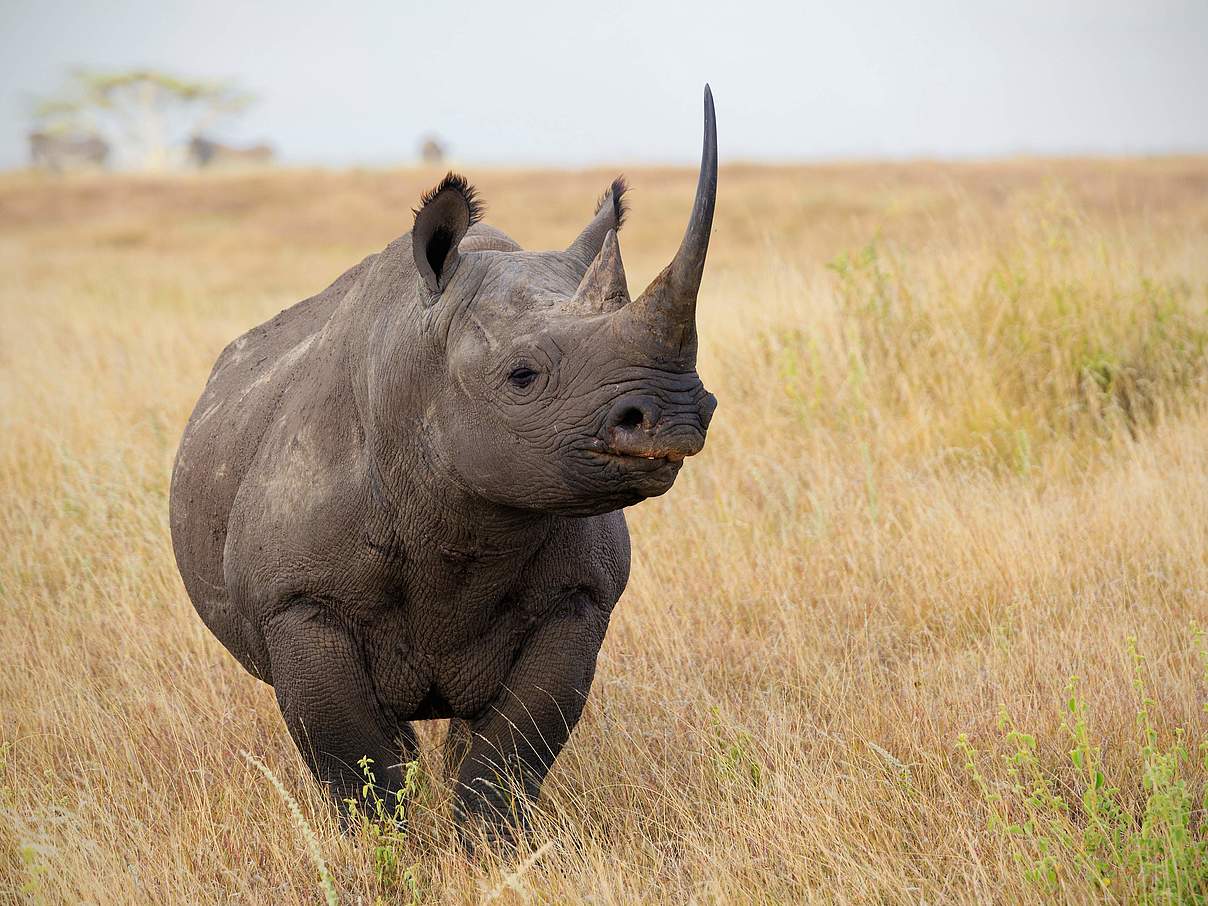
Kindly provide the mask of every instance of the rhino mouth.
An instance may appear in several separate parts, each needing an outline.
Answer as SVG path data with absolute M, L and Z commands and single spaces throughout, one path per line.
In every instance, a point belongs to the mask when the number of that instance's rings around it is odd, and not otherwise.
M 695 451 L 678 448 L 656 447 L 631 447 L 607 443 L 592 451 L 596 459 L 603 463 L 632 472 L 654 472 L 666 469 L 678 471 L 687 457 L 693 455 Z
M 665 464 L 681 464 L 685 458 L 691 454 L 681 451 L 629 451 L 614 449 L 599 450 L 599 454 L 610 459 L 625 462 Z
M 697 451 L 667 439 L 654 444 L 626 444 L 614 438 L 596 438 L 578 451 L 581 465 L 577 474 L 580 481 L 587 479 L 604 511 L 634 504 L 644 499 L 661 495 L 669 490 L 678 477 L 685 459 Z
M 683 464 L 684 454 L 647 451 L 641 453 L 625 452 L 609 449 L 594 451 L 592 458 L 596 461 L 599 476 L 610 485 L 635 491 L 639 495 L 639 499 L 659 495 L 667 491 L 678 476 Z

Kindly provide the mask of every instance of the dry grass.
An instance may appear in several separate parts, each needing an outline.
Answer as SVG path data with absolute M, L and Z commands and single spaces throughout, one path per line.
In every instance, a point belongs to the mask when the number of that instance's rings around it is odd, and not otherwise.
M 393 882 L 368 838 L 343 838 L 288 740 L 269 689 L 244 674 L 195 618 L 174 568 L 167 534 L 167 478 L 177 439 L 216 353 L 237 333 L 315 290 L 408 227 L 410 206 L 435 173 L 296 172 L 168 181 L 0 177 L 0 525 L 0 901 L 309 903 L 322 896 L 304 832 L 279 791 L 298 798 L 342 901 L 739 902 L 940 902 L 1137 899 L 1144 881 L 1124 871 L 1106 892 L 1063 864 L 1054 885 L 1028 882 L 1010 838 L 987 827 L 987 807 L 955 746 L 962 732 L 991 760 L 1007 746 L 995 724 L 1001 707 L 1038 737 L 1038 762 L 1061 790 L 1072 790 L 1062 691 L 1071 675 L 1081 676 L 1095 742 L 1126 809 L 1142 809 L 1137 703 L 1126 638 L 1137 637 L 1160 739 L 1182 726 L 1203 733 L 1208 693 L 1188 623 L 1208 618 L 1208 160 L 726 169 L 717 229 L 702 301 L 702 374 L 721 402 L 708 445 L 668 496 L 633 509 L 634 575 L 614 619 L 587 714 L 548 782 L 531 858 L 466 860 L 453 847 L 444 789 L 422 792 L 406 840 L 392 850 L 416 880 Z M 561 247 L 575 234 L 610 173 L 475 173 L 497 224 L 531 247 Z M 693 173 L 632 171 L 634 214 L 622 238 L 633 287 L 642 285 L 672 253 L 688 209 Z M 1187 765 L 1187 783 L 1202 790 L 1203 767 Z M 246 750 L 281 781 L 276 791 Z

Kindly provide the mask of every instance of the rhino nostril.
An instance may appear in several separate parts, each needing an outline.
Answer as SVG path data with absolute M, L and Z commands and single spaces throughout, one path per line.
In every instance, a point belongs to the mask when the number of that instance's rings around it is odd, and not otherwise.
M 620 412 L 615 424 L 618 427 L 624 429 L 635 429 L 642 425 L 643 417 L 643 413 L 637 407 L 630 407 Z
M 627 431 L 634 431 L 641 428 L 652 429 L 659 419 L 660 412 L 653 400 L 643 396 L 629 396 L 616 402 L 609 411 L 606 423 L 606 428 Z

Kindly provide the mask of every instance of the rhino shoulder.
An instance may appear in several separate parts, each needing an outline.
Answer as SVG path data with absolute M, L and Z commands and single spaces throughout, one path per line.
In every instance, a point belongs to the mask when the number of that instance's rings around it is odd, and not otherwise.
M 612 609 L 624 590 L 630 571 L 630 539 L 623 511 L 619 510 L 597 516 L 558 519 L 551 535 L 527 571 L 524 596 L 542 600 L 561 599 L 571 592 L 584 597 L 592 604 L 605 611 Z

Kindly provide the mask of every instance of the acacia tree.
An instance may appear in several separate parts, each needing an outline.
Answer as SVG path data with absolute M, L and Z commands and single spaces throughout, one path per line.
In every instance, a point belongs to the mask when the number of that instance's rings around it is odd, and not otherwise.
M 183 164 L 187 142 L 220 121 L 243 111 L 252 101 L 251 96 L 223 82 L 194 81 L 148 68 L 117 72 L 74 71 L 62 93 L 37 103 L 35 114 L 41 129 L 52 132 L 99 135 L 109 142 L 124 165 L 146 169 L 163 169 Z

